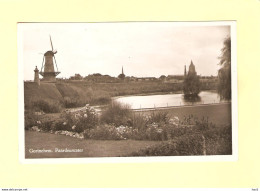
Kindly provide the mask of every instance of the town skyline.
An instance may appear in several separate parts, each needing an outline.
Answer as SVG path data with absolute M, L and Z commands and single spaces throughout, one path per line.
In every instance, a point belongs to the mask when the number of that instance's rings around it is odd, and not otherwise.
M 192 59 L 198 75 L 207 76 L 216 76 L 219 68 L 218 64 L 224 39 L 230 36 L 230 25 L 196 26 L 179 26 L 172 22 L 131 22 L 129 23 L 82 23 L 74 24 L 68 23 L 64 24 L 58 23 L 27 23 L 21 27 L 20 40 L 22 51 L 22 60 L 24 64 L 24 80 L 33 80 L 35 65 L 41 70 L 43 55 L 46 51 L 51 50 L 49 35 L 52 35 L 53 46 L 57 51 L 56 58 L 58 67 L 61 74 L 56 78 L 68 78 L 76 74 L 79 74 L 84 77 L 96 73 L 117 77 L 121 72 L 122 66 L 126 76 L 143 77 L 154 77 L 158 78 L 162 75 L 183 75 L 184 71 L 184 66 L 188 67 Z

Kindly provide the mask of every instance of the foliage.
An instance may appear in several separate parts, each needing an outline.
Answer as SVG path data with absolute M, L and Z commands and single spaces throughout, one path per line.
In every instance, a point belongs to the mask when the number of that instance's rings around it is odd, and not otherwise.
M 196 155 L 203 155 L 203 136 L 200 134 L 193 134 L 188 135 L 184 135 L 178 138 L 164 142 L 158 145 L 147 147 L 149 148 L 141 149 L 140 151 L 130 154 L 130 156 L 175 156 Z
M 183 91 L 185 96 L 188 97 L 193 97 L 198 95 L 200 91 L 201 87 L 200 81 L 198 76 L 197 75 L 195 71 L 193 72 L 190 72 L 190 70 L 184 80 L 183 85 Z M 193 69 L 195 70 L 195 68 Z
M 116 102 L 112 102 L 105 111 L 102 112 L 101 117 L 101 123 L 112 124 L 113 124 L 116 126 L 124 125 L 128 125 L 130 126 L 132 125 L 132 121 L 131 118 L 133 114 L 133 113 L 128 105 L 124 105 L 120 103 Z
M 51 130 L 53 127 L 54 121 L 46 121 L 40 124 L 39 125 L 40 130 L 41 128 L 41 131 L 47 132 L 51 131 Z
M 107 140 L 119 140 L 132 139 L 138 134 L 138 130 L 131 127 L 123 126 L 115 127 L 117 126 L 104 124 L 102 125 L 97 127 L 93 129 L 84 131 L 84 136 L 86 139 L 90 139 Z
M 39 99 L 39 100 L 32 101 L 31 106 L 30 104 L 30 109 L 34 111 L 42 111 L 46 113 L 56 113 L 61 111 L 62 106 L 59 102 L 50 100 Z
M 229 37 L 224 40 L 224 44 L 222 50 L 221 48 L 222 53 L 220 57 L 219 58 L 220 60 L 219 65 L 221 65 L 221 67 L 218 72 L 218 92 L 222 100 L 223 99 L 230 100 L 231 98 L 231 41 L 230 37 Z
M 28 130 L 32 127 L 37 125 L 37 120 L 38 120 L 36 115 L 32 114 L 34 113 L 30 111 L 31 112 L 25 111 L 24 116 L 25 116 L 24 119 L 25 130 Z
M 224 126 L 210 129 L 209 130 L 204 132 L 204 134 L 206 141 L 206 151 L 207 155 L 217 155 L 215 154 L 223 155 L 232 154 L 232 130 L 231 125 L 226 125 L 228 126 Z
M 69 112 L 63 114 L 58 120 L 51 117 L 40 121 L 39 116 L 33 115 L 33 113 L 27 112 L 25 116 L 25 129 L 31 129 L 33 125 L 39 127 L 40 131 L 60 133 L 60 134 L 73 135 L 76 133 L 81 133 L 82 138 L 88 139 L 105 140 L 124 140 L 128 139 L 139 140 L 164 141 L 158 145 L 153 147 L 145 148 L 137 152 L 131 154 L 130 156 L 157 156 L 180 155 L 201 155 L 202 142 L 206 148 L 206 154 L 208 155 L 223 154 L 224 155 L 232 153 L 232 136 L 231 125 L 225 126 L 216 126 L 210 122 L 208 118 L 204 117 L 200 119 L 192 115 L 186 116 L 181 122 L 178 117 L 172 117 L 166 112 L 153 112 L 148 115 L 137 113 L 132 113 L 127 106 L 117 103 L 113 103 L 115 104 L 104 117 L 102 123 L 99 122 L 98 115 L 94 109 L 88 106 L 83 110 L 71 113 Z M 104 121 L 105 118 L 113 116 L 114 121 L 110 123 Z M 113 107 L 119 108 L 120 112 L 115 112 Z M 127 125 L 122 125 L 121 123 L 125 123 Z M 121 125 L 116 125 L 117 123 Z
M 119 79 L 124 80 L 125 79 L 125 75 L 123 74 L 119 74 L 118 77 Z
M 78 112 L 74 112 L 72 113 L 68 112 L 64 114 L 65 122 L 66 126 L 70 127 L 71 129 L 71 131 L 76 131 L 74 132 L 80 133 L 93 128 L 97 126 L 98 122 L 98 115 L 94 108 L 90 107 L 87 106 L 84 110 Z M 67 127 L 65 127 L 65 130 L 67 130 Z
M 58 119 L 52 118 L 48 118 L 48 116 L 45 120 L 42 115 L 40 119 L 35 117 L 37 116 L 32 113 L 25 115 L 25 128 L 29 130 L 30 129 L 34 126 L 36 126 L 42 131 L 49 132 L 60 131 L 65 130 L 63 131 L 68 131 L 80 133 L 84 132 L 86 130 L 91 129 L 97 126 L 99 121 L 98 120 L 98 115 L 94 108 L 87 106 L 82 110 L 75 112 L 65 112 L 61 114 Z
M 101 105 L 110 104 L 111 102 L 111 97 L 106 95 L 100 95 L 102 96 L 98 96 L 96 97 L 91 99 L 89 103 L 92 105 Z
M 85 104 L 81 102 L 80 101 L 77 97 L 67 97 L 67 96 L 63 98 L 63 103 L 65 107 L 66 108 L 70 108 L 82 106 L 82 104 Z
M 164 75 L 162 75 L 158 78 L 161 80 L 165 80 L 166 78 L 166 76 Z
M 232 134 L 231 129 L 232 129 L 230 125 L 227 126 L 224 126 L 215 128 L 211 126 L 207 129 L 204 129 L 198 126 L 191 127 L 187 126 L 183 128 L 178 128 L 172 129 L 171 135 L 173 135 L 173 137 L 167 141 L 162 142 L 161 144 L 142 149 L 136 152 L 134 152 L 126 156 L 174 156 L 197 155 L 203 155 L 205 150 L 206 155 L 232 155 Z

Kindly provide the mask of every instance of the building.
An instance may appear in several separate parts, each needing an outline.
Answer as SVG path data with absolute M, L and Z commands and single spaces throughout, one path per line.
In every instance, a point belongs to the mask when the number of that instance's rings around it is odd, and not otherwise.
M 192 61 L 191 59 L 191 63 L 189 67 L 188 75 L 197 75 L 195 68 L 195 66 Z
M 38 84 L 39 86 L 40 84 L 39 73 L 39 69 L 38 71 L 37 65 L 34 71 L 35 73 L 34 78 L 34 82 Z
M 121 74 L 118 75 L 118 78 L 122 80 L 123 82 L 125 78 L 124 70 L 123 72 L 123 67 L 122 65 L 122 70 Z

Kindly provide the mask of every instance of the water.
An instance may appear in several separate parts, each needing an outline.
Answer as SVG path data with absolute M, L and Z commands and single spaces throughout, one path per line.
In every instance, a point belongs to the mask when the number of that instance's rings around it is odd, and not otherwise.
M 148 108 L 161 107 L 180 106 L 196 104 L 202 104 L 221 103 L 220 98 L 218 94 L 216 92 L 202 91 L 199 95 L 195 100 L 188 100 L 184 98 L 183 94 L 173 94 L 155 95 L 137 96 L 133 96 L 115 97 L 114 100 L 120 102 L 120 103 L 130 105 L 132 109 Z

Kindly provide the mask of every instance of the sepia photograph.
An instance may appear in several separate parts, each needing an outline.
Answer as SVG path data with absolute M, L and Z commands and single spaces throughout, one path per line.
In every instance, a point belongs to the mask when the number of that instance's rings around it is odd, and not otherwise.
M 19 113 L 23 121 L 19 125 L 19 133 L 22 158 L 30 159 L 106 158 L 111 157 L 129 158 L 169 157 L 173 158 L 183 156 L 187 158 L 197 156 L 205 157 L 216 156 L 233 156 L 237 148 L 235 132 L 237 132 L 236 117 L 236 65 L 235 38 L 236 32 L 234 22 L 227 21 L 223 22 L 117 22 L 83 23 L 18 23 L 18 63 L 20 68 L 19 89 Z

